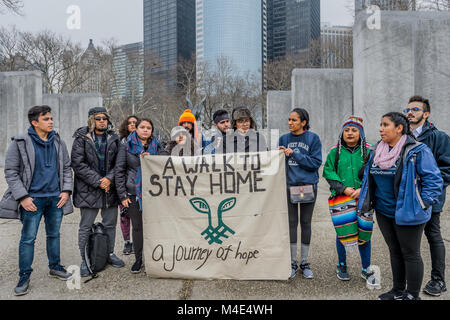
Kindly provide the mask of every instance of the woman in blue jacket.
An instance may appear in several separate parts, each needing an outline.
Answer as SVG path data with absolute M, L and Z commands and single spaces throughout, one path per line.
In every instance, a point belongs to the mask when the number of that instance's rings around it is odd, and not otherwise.
M 286 156 L 287 195 L 290 236 L 291 264 L 291 279 L 295 276 L 296 271 L 300 267 L 305 278 L 313 278 L 313 274 L 307 261 L 309 251 L 311 236 L 311 224 L 317 191 L 317 184 L 319 180 L 319 176 L 318 171 L 322 163 L 321 142 L 317 134 L 309 131 L 309 113 L 304 109 L 300 108 L 296 108 L 289 114 L 289 127 L 290 133 L 281 136 L 279 140 L 279 149 L 283 150 Z M 309 202 L 298 203 L 292 201 L 290 189 L 300 186 L 309 186 L 313 192 L 313 200 Z M 298 209 L 300 205 L 301 244 L 301 263 L 298 267 L 297 260 L 297 231 L 299 219 Z
M 426 145 L 416 141 L 410 130 L 408 119 L 402 113 L 392 112 L 382 116 L 380 127 L 381 140 L 376 147 L 375 152 L 371 154 L 368 164 L 365 168 L 358 206 L 359 213 L 363 214 L 375 209 L 378 224 L 381 232 L 389 248 L 393 280 L 393 287 L 390 291 L 379 296 L 379 300 L 419 300 L 419 293 L 423 278 L 424 267 L 420 252 L 421 239 L 426 222 L 431 218 L 431 206 L 438 202 L 438 198 L 442 191 L 443 181 L 435 160 L 430 150 Z

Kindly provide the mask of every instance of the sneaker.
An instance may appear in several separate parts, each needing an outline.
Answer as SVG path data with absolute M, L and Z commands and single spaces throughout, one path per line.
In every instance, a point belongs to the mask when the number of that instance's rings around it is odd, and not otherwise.
M 374 275 L 375 272 L 369 267 L 365 269 L 363 267 L 361 270 L 361 277 L 365 280 L 367 280 L 370 276 Z
M 109 257 L 108 258 L 108 263 L 112 265 L 113 267 L 120 268 L 125 266 L 125 263 L 113 253 L 110 253 Z
M 297 261 L 293 260 L 292 262 L 291 260 L 291 274 L 290 279 L 294 278 L 299 267 L 298 266 Z
M 90 274 L 87 266 L 86 261 L 82 261 L 80 268 L 80 276 L 83 277 L 88 277 Z
M 142 269 L 142 261 L 143 260 L 139 259 L 138 260 L 137 259 L 131 268 L 131 273 L 140 273 Z
M 426 294 L 437 297 L 441 295 L 441 291 L 442 292 L 448 291 L 444 282 L 440 280 L 431 279 L 426 285 L 423 290 Z
M 14 290 L 14 295 L 17 296 L 21 296 L 27 294 L 29 291 L 30 276 L 28 275 L 24 276 L 21 276 L 17 285 Z
M 346 281 L 350 280 L 350 277 L 347 271 L 347 265 L 345 264 L 340 263 L 339 265 L 338 263 L 336 270 L 338 279 L 343 280 L 341 281 Z
M 309 263 L 305 262 L 301 262 L 303 263 L 298 267 L 302 270 L 304 278 L 310 279 L 314 278 L 313 273 L 310 268 Z
M 399 291 L 392 289 L 390 291 L 382 294 L 378 297 L 378 300 L 402 300 L 404 295 L 404 291 Z
M 72 276 L 72 274 L 66 271 L 63 266 L 57 266 L 56 268 L 52 269 L 50 269 L 49 274 L 50 277 L 54 277 L 59 279 L 65 281 L 71 278 Z
M 123 253 L 125 255 L 129 255 L 133 253 L 133 246 L 132 242 L 128 241 L 126 241 L 124 246 Z
M 420 300 L 422 299 L 418 296 L 416 297 L 415 298 L 412 294 L 405 292 L 400 300 Z

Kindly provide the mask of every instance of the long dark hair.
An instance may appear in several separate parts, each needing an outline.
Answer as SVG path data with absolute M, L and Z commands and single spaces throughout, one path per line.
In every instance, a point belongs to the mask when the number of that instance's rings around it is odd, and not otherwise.
M 309 119 L 309 115 L 307 111 L 305 109 L 301 108 L 294 108 L 290 113 L 295 112 L 299 115 L 300 119 L 301 123 L 302 122 L 306 120 L 306 125 L 302 129 L 306 131 L 310 129 Z
M 135 118 L 137 122 L 138 121 L 138 117 L 134 115 L 129 115 L 125 120 L 124 119 L 120 125 L 119 130 L 119 135 L 120 139 L 126 138 L 131 132 L 128 131 L 128 122 L 131 118 Z
M 152 128 L 152 132 L 150 137 L 149 137 L 147 142 L 149 143 L 153 140 L 154 136 L 155 128 L 152 121 L 150 119 L 146 118 L 140 118 L 137 120 L 136 127 L 136 131 L 140 123 L 143 123 L 141 122 L 145 121 L 151 124 Z

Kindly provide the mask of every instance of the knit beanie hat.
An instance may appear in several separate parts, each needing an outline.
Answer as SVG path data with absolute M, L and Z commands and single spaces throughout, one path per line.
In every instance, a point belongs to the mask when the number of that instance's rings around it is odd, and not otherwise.
M 344 128 L 351 126 L 358 128 L 360 131 L 360 133 L 361 139 L 365 139 L 365 135 L 363 125 L 363 119 L 360 117 L 354 116 L 350 116 L 344 123 L 342 129 L 343 132 Z M 342 136 L 342 132 L 341 133 Z
M 180 125 L 184 122 L 189 122 L 194 124 L 196 123 L 196 119 L 194 115 L 190 109 L 186 109 L 182 115 L 180 117 L 178 123 L 178 125 Z
M 363 118 L 359 117 L 353 115 L 348 117 L 348 118 L 344 123 L 341 130 L 339 137 L 335 161 L 335 168 L 337 172 L 337 169 L 338 163 L 341 150 L 342 150 L 343 134 L 345 128 L 351 126 L 358 128 L 360 132 L 360 138 L 361 154 L 364 159 L 365 159 L 366 155 L 366 142 L 364 130 L 363 125 Z
M 180 126 L 183 124 L 181 123 L 188 122 L 193 124 L 193 126 L 194 138 L 197 144 L 200 144 L 201 142 L 201 136 L 198 129 L 196 119 L 194 115 L 190 109 L 186 109 L 179 119 L 178 124 Z
M 95 128 L 95 116 L 98 114 L 104 114 L 108 119 L 108 130 L 112 129 L 112 124 L 110 120 L 110 116 L 107 111 L 106 108 L 102 107 L 95 107 L 88 110 L 88 122 L 89 132 L 94 132 Z

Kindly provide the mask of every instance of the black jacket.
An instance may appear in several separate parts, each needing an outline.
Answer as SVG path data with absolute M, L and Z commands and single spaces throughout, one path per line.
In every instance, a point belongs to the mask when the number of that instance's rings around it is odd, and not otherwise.
M 137 170 L 140 166 L 140 160 L 138 155 L 135 155 L 128 152 L 127 149 L 126 141 L 121 141 L 119 144 L 119 150 L 116 161 L 115 172 L 115 183 L 119 200 L 122 201 L 128 198 L 128 194 L 136 195 L 135 179 Z
M 435 212 L 442 212 L 445 200 L 445 187 L 450 184 L 450 139 L 448 135 L 444 132 L 437 129 L 433 124 L 426 121 L 423 126 L 422 132 L 417 138 L 418 141 L 423 143 L 427 145 L 431 150 L 439 168 L 444 182 L 444 192 L 441 194 L 439 203 L 434 205 L 432 211 Z
M 106 173 L 105 177 L 111 181 L 110 191 L 107 193 L 99 187 L 102 178 L 99 166 L 100 165 L 93 139 L 88 131 L 88 126 L 77 129 L 73 136 L 75 139 L 73 143 L 71 155 L 71 166 L 75 175 L 74 183 L 73 200 L 75 207 L 80 208 L 104 208 L 113 207 L 118 205 L 118 199 L 115 184 L 115 179 L 114 170 L 118 151 L 119 139 L 118 135 L 112 130 L 107 131 L 107 145 L 105 157 L 105 165 Z

